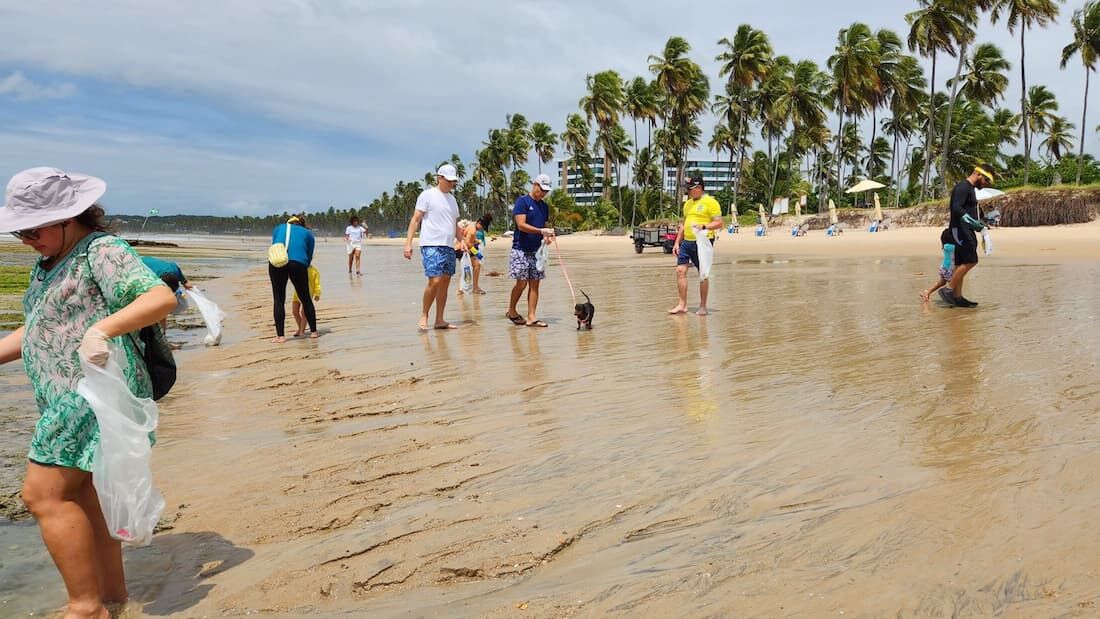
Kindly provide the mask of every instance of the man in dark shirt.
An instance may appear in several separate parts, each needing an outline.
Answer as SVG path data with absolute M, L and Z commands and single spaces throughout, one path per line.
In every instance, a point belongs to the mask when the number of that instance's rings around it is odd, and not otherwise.
M 556 231 L 548 225 L 549 207 L 543 199 L 551 192 L 552 186 L 549 176 L 541 174 L 534 179 L 530 193 L 517 199 L 513 209 L 515 227 L 509 263 L 509 276 L 516 280 L 510 296 L 510 304 L 506 315 L 514 324 L 532 327 L 546 327 L 547 323 L 536 318 L 540 281 L 545 277 L 545 270 L 538 270 L 536 254 L 542 245 L 550 242 Z M 527 289 L 528 309 L 526 319 L 517 312 L 517 305 L 525 289 Z
M 979 216 L 975 190 L 991 186 L 993 182 L 993 175 L 988 165 L 982 164 L 975 167 L 971 174 L 953 188 L 950 198 L 950 222 L 949 227 L 955 246 L 954 260 L 955 264 L 954 274 L 947 286 L 940 289 L 939 294 L 944 301 L 953 306 L 972 308 L 978 304 L 968 300 L 962 294 L 964 277 L 978 262 L 978 245 L 976 232 L 985 227 Z

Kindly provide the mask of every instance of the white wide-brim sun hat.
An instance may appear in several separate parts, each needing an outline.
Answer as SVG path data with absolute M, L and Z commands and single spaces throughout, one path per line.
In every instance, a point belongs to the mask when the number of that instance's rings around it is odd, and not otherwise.
M 34 167 L 15 174 L 6 187 L 4 204 L 0 211 L 0 233 L 34 229 L 58 223 L 76 217 L 93 205 L 105 193 L 106 183 L 101 179 L 83 174 L 69 173 L 50 167 Z

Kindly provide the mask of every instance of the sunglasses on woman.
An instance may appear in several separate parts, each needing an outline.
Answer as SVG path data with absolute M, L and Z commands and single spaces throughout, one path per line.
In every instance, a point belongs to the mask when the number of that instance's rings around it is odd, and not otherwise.
M 58 225 L 64 227 L 67 222 L 59 222 L 61 223 L 47 225 L 32 229 L 16 231 L 11 232 L 10 234 L 17 239 L 34 241 L 38 240 L 43 229 Z

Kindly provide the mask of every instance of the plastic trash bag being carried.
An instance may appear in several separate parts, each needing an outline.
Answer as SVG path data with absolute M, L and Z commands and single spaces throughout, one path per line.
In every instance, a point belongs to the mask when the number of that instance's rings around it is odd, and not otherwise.
M 700 280 L 704 280 L 708 279 L 713 261 L 713 246 L 707 236 L 707 231 L 703 229 L 696 229 L 697 242 L 696 243 L 699 261 L 699 274 Z
M 462 252 L 462 257 L 460 261 L 460 270 L 461 274 L 460 289 L 465 292 L 471 291 L 473 286 L 473 276 L 472 261 L 468 251 L 466 252 Z
M 84 376 L 77 382 L 77 393 L 85 399 L 94 411 L 101 432 L 92 461 L 92 479 L 111 536 L 129 544 L 140 546 L 148 544 L 165 505 L 164 499 L 154 487 L 150 466 L 151 444 L 149 435 L 158 425 L 158 409 L 153 400 L 134 396 L 128 388 L 117 360 L 124 352 L 114 344 L 106 366 L 102 368 L 80 359 Z
M 544 272 L 549 258 L 549 246 L 544 242 L 535 253 L 536 263 L 536 270 L 540 272 Z
M 984 254 L 987 256 L 993 255 L 993 243 L 991 235 L 988 228 L 982 231 L 981 235 L 981 239 L 984 250 Z
M 199 310 L 206 324 L 208 332 L 204 339 L 205 346 L 216 346 L 220 344 L 222 323 L 227 315 L 212 301 L 203 294 L 196 287 L 185 291 L 189 296 Z

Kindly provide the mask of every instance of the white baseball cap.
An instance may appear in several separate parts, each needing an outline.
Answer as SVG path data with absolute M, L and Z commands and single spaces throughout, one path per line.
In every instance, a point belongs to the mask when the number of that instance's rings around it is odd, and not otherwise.
M 539 185 L 543 190 L 548 192 L 552 190 L 552 184 L 549 176 L 545 174 L 540 174 L 534 178 L 533 182 Z
M 437 175 L 442 177 L 449 181 L 457 181 L 459 177 L 458 177 L 456 169 L 452 164 L 443 164 L 437 171 Z
M 79 215 L 92 206 L 105 193 L 106 185 L 104 181 L 95 177 L 74 173 L 70 174 L 52 167 L 34 167 L 15 174 L 6 186 L 4 206 L 0 210 L 0 232 L 10 232 L 38 228 L 61 222 Z

